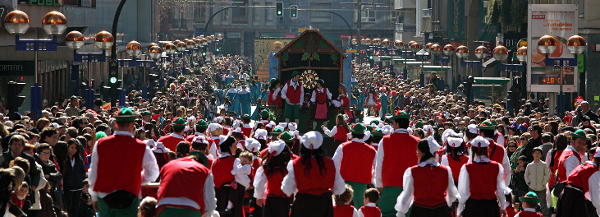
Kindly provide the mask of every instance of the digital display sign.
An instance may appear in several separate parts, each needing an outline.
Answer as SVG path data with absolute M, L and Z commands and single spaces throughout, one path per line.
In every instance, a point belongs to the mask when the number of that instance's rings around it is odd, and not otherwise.
M 540 76 L 539 80 L 540 78 L 539 84 L 560 84 L 560 77 L 548 76 Z
M 559 74 L 532 74 L 532 84 L 543 85 L 560 85 L 560 82 L 564 80 L 565 78 L 563 85 L 573 85 L 575 78 L 574 74 L 565 74 L 563 75 L 563 79 L 561 79 Z

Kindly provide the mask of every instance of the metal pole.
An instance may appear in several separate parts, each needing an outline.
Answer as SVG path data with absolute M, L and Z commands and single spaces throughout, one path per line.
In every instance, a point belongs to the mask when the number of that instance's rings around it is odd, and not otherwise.
M 40 83 L 38 81 L 38 52 L 36 49 L 34 52 L 34 65 L 35 71 L 34 69 L 35 78 L 35 82 L 36 84 Z
M 362 19 L 362 0 L 358 0 L 358 5 L 357 28 L 357 47 L 358 57 L 359 71 L 362 72 L 362 68 L 361 53 L 362 55 L 361 48 L 361 37 Z

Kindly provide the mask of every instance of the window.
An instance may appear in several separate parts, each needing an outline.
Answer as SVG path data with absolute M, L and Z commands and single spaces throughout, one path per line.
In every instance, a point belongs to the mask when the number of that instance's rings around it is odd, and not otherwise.
M 206 22 L 206 6 L 203 4 L 199 4 L 201 5 L 196 6 L 196 10 L 194 12 L 195 14 L 194 19 L 195 17 L 195 22 L 199 23 L 203 23 Z
M 273 21 L 275 18 L 275 8 L 264 8 L 263 10 L 265 14 L 265 17 L 266 21 Z M 275 7 L 274 2 L 265 2 L 265 6 L 271 6 Z M 256 17 L 256 14 L 255 15 Z
M 237 6 L 241 6 L 244 8 L 233 8 L 229 10 L 232 10 L 232 19 L 233 23 L 241 23 L 243 24 L 248 23 L 248 7 L 247 9 L 248 4 L 248 0 L 238 0 L 239 3 L 235 5 Z
M 369 23 L 371 22 L 375 22 L 376 18 L 376 12 L 373 10 L 363 10 L 361 14 L 361 22 Z
M 328 12 L 324 11 L 326 10 L 330 10 L 332 9 L 332 5 L 331 3 L 327 3 L 313 2 L 314 3 L 310 3 L 310 9 L 315 10 L 323 10 L 323 12 L 319 11 L 311 11 L 309 21 L 312 23 L 332 23 L 332 14 Z
M 184 19 L 193 19 L 194 17 L 194 9 L 193 5 L 185 5 L 184 7 L 183 5 L 184 11 Z

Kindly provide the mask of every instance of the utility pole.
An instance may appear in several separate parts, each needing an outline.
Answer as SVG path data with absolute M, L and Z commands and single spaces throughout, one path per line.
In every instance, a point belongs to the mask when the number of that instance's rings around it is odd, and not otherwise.
M 358 0 L 358 3 L 357 7 L 358 11 L 357 26 L 357 51 L 358 55 L 357 58 L 359 66 L 359 72 L 363 71 L 362 70 L 362 64 L 361 57 L 362 53 L 361 48 L 361 38 L 362 18 L 362 0 Z M 350 41 L 352 40 L 352 36 L 350 34 Z

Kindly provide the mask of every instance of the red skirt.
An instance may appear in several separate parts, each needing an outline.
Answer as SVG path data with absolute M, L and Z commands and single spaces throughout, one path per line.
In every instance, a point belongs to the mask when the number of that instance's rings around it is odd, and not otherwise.
M 315 120 L 319 121 L 323 121 L 327 120 L 327 114 L 328 112 L 327 107 L 327 106 L 324 102 L 323 104 L 317 103 L 315 114 Z

